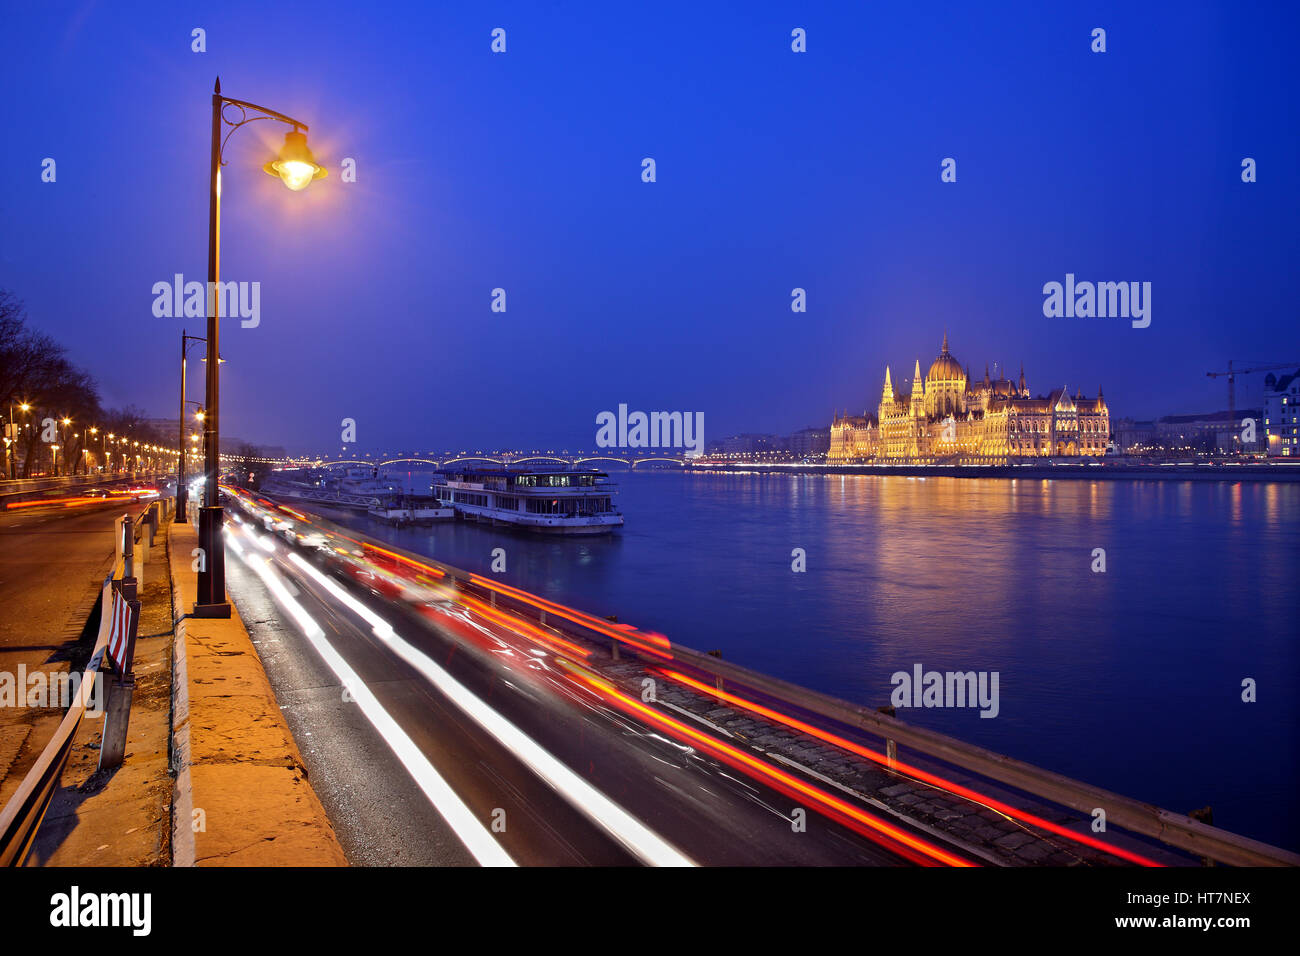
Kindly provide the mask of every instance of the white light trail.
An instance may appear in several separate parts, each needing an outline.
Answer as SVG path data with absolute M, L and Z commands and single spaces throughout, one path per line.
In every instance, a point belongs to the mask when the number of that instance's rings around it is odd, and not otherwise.
M 399 636 L 390 624 L 297 554 L 291 552 L 289 559 L 338 600 L 371 624 L 374 634 L 428 679 L 435 687 L 529 767 L 559 794 L 646 863 L 657 866 L 695 866 L 691 860 L 579 776 L 456 680 L 429 657 Z
M 348 664 L 327 640 L 323 629 L 288 591 L 283 582 L 264 559 L 245 553 L 231 534 L 230 542 L 244 562 L 260 577 L 279 604 L 292 616 L 316 651 L 348 690 L 362 711 L 456 835 L 480 864 L 486 866 L 515 866 L 515 862 L 460 799 L 420 749 L 383 707 Z

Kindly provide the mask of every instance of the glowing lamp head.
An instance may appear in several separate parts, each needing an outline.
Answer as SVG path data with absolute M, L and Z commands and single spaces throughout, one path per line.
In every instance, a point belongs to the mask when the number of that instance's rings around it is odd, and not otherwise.
M 289 189 L 296 191 L 304 189 L 311 181 L 325 177 L 328 172 L 317 163 L 307 144 L 305 132 L 295 129 L 286 133 L 285 142 L 277 159 L 264 165 L 264 171 L 271 175 L 278 176 Z

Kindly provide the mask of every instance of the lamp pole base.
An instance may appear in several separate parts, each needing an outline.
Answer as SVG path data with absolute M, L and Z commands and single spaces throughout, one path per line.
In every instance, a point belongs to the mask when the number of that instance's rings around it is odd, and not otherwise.
M 196 604 L 193 607 L 192 616 L 196 618 L 214 618 L 229 619 L 232 615 L 230 603 L 210 604 Z
M 232 615 L 225 588 L 224 557 L 224 540 L 222 535 L 223 509 L 220 505 L 212 506 L 205 505 L 199 511 L 199 541 L 204 563 L 198 573 L 196 601 L 194 607 L 194 617 L 228 618 Z

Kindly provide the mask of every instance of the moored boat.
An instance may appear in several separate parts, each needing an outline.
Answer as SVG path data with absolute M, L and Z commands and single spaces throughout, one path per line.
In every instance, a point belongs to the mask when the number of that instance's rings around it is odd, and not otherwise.
M 608 533 L 623 525 L 623 516 L 612 503 L 617 490 L 606 473 L 593 470 L 559 471 L 519 471 L 503 469 L 447 469 L 435 473 L 432 488 L 435 497 L 464 520 L 506 525 L 549 534 L 593 534 Z

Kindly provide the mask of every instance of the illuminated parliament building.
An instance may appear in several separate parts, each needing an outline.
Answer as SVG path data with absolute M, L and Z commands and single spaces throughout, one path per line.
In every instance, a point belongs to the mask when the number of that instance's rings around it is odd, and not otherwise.
M 1017 383 L 1002 377 L 991 380 L 987 366 L 982 381 L 975 381 L 950 353 L 945 332 L 941 351 L 922 380 L 919 359 L 916 363 L 910 394 L 895 390 L 888 366 L 876 416 L 834 416 L 827 463 L 840 464 L 879 459 L 901 459 L 925 461 L 1056 456 L 1104 456 L 1109 436 L 1109 412 L 1100 388 L 1096 399 L 1070 395 L 1066 386 L 1039 397 L 1030 397 L 1022 365 Z

